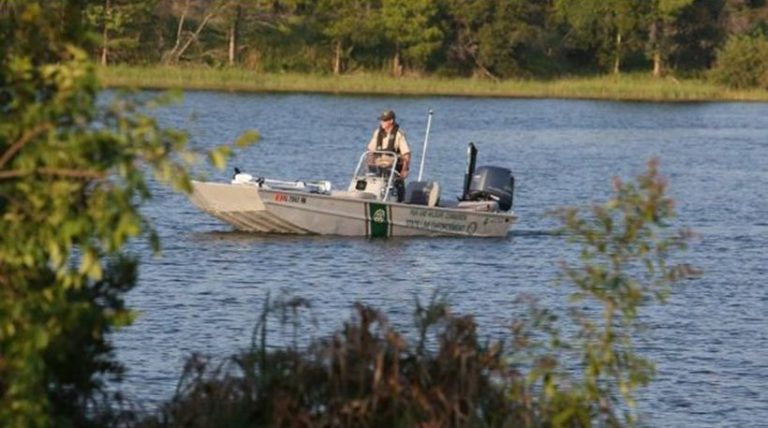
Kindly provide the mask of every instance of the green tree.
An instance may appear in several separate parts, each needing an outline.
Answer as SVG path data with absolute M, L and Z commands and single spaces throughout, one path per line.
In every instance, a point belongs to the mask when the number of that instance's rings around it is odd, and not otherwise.
M 729 38 L 725 46 L 718 51 L 716 64 L 711 73 L 713 78 L 718 82 L 733 88 L 740 89 L 760 87 L 768 90 L 768 38 L 761 35 L 740 35 Z
M 241 58 L 243 66 L 254 69 L 272 71 L 311 71 L 319 68 L 318 63 L 326 67 L 325 58 L 319 52 L 323 39 L 318 27 L 317 4 L 306 0 L 238 0 L 241 10 L 237 51 Z M 213 34 L 203 47 L 207 53 L 216 53 L 223 38 L 215 33 L 225 34 L 222 28 L 231 28 L 230 23 L 226 20 L 223 27 L 218 20 L 212 20 Z
M 0 237 L 0 421 L 8 427 L 88 427 L 97 411 L 104 378 L 120 374 L 120 366 L 112 354 L 108 333 L 131 322 L 133 314 L 125 305 L 122 296 L 136 284 L 137 260 L 122 249 L 129 240 L 143 235 L 158 249 L 157 239 L 150 225 L 139 209 L 150 196 L 147 173 L 178 190 L 190 190 L 187 169 L 196 156 L 187 150 L 184 133 L 160 128 L 154 119 L 142 113 L 153 105 L 137 105 L 127 98 L 119 98 L 108 108 L 97 107 L 98 84 L 84 47 L 91 36 L 85 18 L 86 0 L 31 1 L 0 3 Z M 222 166 L 229 149 L 222 148 L 209 153 L 210 159 Z
M 468 69 L 473 72 L 478 71 L 484 75 L 496 80 L 502 77 L 527 75 L 531 71 L 545 72 L 546 67 L 541 67 L 542 59 L 546 58 L 545 50 L 553 51 L 544 45 L 549 33 L 547 26 L 550 9 L 549 5 L 543 2 L 533 2 L 525 0 L 499 0 L 487 1 L 441 0 L 442 19 L 446 35 L 446 61 L 453 62 L 466 73 Z
M 174 44 L 170 49 L 163 53 L 163 63 L 168 64 L 176 64 L 180 61 L 182 57 L 193 44 L 199 44 L 202 33 L 211 21 L 228 9 L 231 5 L 229 0 L 214 0 L 210 1 L 198 0 L 184 0 L 179 5 L 179 0 L 169 0 L 173 3 L 171 9 L 177 18 L 177 25 L 174 40 Z M 188 28 L 190 21 L 192 26 Z
M 393 75 L 398 76 L 402 75 L 404 58 L 411 66 L 421 68 L 425 67 L 431 55 L 442 45 L 442 32 L 435 22 L 437 10 L 435 2 L 428 0 L 382 0 L 381 23 L 386 39 L 392 46 L 393 51 L 392 62 L 392 69 Z
M 377 34 L 378 15 L 381 9 L 373 2 L 341 0 L 320 0 L 318 7 L 318 13 L 323 24 L 322 34 L 329 39 L 333 46 L 333 62 L 332 69 L 334 74 L 340 74 L 345 70 L 347 60 L 356 47 L 370 47 L 378 43 L 381 38 Z
M 545 56 L 542 42 L 546 37 L 546 19 L 547 7 L 535 2 L 524 0 L 501 0 L 487 3 L 490 9 L 489 17 L 480 27 L 477 32 L 477 51 L 476 58 L 478 66 L 500 77 L 524 76 L 531 70 L 535 69 L 539 72 L 546 72 L 536 63 L 541 63 Z
M 683 9 L 678 16 L 674 25 L 675 31 L 671 38 L 670 52 L 668 60 L 671 66 L 678 70 L 685 71 L 696 71 L 709 68 L 714 62 L 717 47 L 720 46 L 725 36 L 725 29 L 722 24 L 721 16 L 723 12 L 724 5 L 722 0 L 698 0 L 693 2 L 691 6 Z
M 238 63 L 238 55 L 240 48 L 240 36 L 243 19 L 244 10 L 246 6 L 243 1 L 233 1 L 228 2 L 226 14 L 228 15 L 227 19 L 228 23 L 227 34 L 227 61 L 228 65 L 233 66 Z
M 635 49 L 640 44 L 641 38 L 640 30 L 648 3 L 644 0 L 555 0 L 555 5 L 557 16 L 569 25 L 572 30 L 569 34 L 569 38 L 576 46 L 589 49 L 594 49 L 597 53 L 598 62 L 601 67 L 609 67 L 614 74 L 620 74 L 622 62 L 628 51 Z
M 657 77 L 661 76 L 664 70 L 664 65 L 667 60 L 671 47 L 671 43 L 672 27 L 683 10 L 691 5 L 694 0 L 655 0 L 650 3 L 650 8 L 649 19 L 650 23 L 648 40 L 649 50 L 653 64 L 653 75 Z
M 86 15 L 91 26 L 100 30 L 101 39 L 99 45 L 99 61 L 102 66 L 106 66 L 110 62 L 135 55 L 140 43 L 143 28 L 149 26 L 156 0 L 129 1 L 125 0 L 103 0 L 102 2 L 90 4 L 86 9 Z
M 214 54 L 213 62 L 224 63 L 233 66 L 240 62 L 240 53 L 243 49 L 243 44 L 246 26 L 261 25 L 269 24 L 273 21 L 281 18 L 276 10 L 287 8 L 296 8 L 300 2 L 295 0 L 286 2 L 263 0 L 219 0 L 219 4 L 209 2 L 208 6 L 210 15 L 208 37 L 197 37 L 197 42 L 202 45 L 201 51 L 206 52 L 205 61 L 211 62 L 210 53 Z M 221 44 L 226 44 L 226 49 L 221 49 Z M 225 54 L 216 55 L 220 52 L 226 52 Z

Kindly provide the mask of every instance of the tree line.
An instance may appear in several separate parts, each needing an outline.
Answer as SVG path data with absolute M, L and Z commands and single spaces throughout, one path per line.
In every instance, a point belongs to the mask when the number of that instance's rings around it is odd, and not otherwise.
M 212 66 L 236 66 L 262 71 L 318 72 L 340 74 L 361 71 L 385 71 L 396 76 L 407 74 L 433 74 L 441 76 L 485 76 L 493 79 L 522 78 L 646 70 L 656 76 L 671 72 L 693 76 L 714 67 L 719 50 L 732 38 L 747 37 L 765 40 L 768 29 L 768 2 L 764 0 L 98 0 L 87 6 L 88 22 L 101 36 L 90 49 L 103 65 L 120 63 L 139 64 L 206 64 Z

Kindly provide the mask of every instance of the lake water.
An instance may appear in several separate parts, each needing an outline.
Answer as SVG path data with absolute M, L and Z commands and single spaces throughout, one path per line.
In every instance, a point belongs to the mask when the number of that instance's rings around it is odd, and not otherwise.
M 231 164 L 258 176 L 287 179 L 330 179 L 336 187 L 346 187 L 355 163 L 377 123 L 378 112 L 394 108 L 416 156 L 413 171 L 418 169 L 428 108 L 435 111 L 424 177 L 441 181 L 444 199 L 460 194 L 467 144 L 474 141 L 479 148 L 478 165 L 510 166 L 518 182 L 514 208 L 521 219 L 508 238 L 467 240 L 442 238 L 372 240 L 350 238 L 261 236 L 238 233 L 194 208 L 184 197 L 158 188 L 146 211 L 158 228 L 165 249 L 159 259 L 144 252 L 139 284 L 126 300 L 142 313 L 134 325 L 114 335 L 118 357 L 129 369 L 123 389 L 129 397 L 151 404 L 171 397 L 185 357 L 194 351 L 222 358 L 248 346 L 265 295 L 298 295 L 310 299 L 316 326 L 307 332 L 318 336 L 333 330 L 349 317 L 354 302 L 362 301 L 383 309 L 394 324 L 409 324 L 414 296 L 428 297 L 437 289 L 448 297 L 457 312 L 476 314 L 484 333 L 500 335 L 504 324 L 521 310 L 515 298 L 526 293 L 557 309 L 563 309 L 568 288 L 555 286 L 556 261 L 573 256 L 575 249 L 550 232 L 558 225 L 546 212 L 554 208 L 606 200 L 613 176 L 632 178 L 644 171 L 648 158 L 657 156 L 679 209 L 679 221 L 699 234 L 684 258 L 704 271 L 703 277 L 680 284 L 666 305 L 647 308 L 644 313 L 649 329 L 640 351 L 657 363 L 657 379 L 639 395 L 645 426 L 768 426 L 768 217 L 768 104 L 728 103 L 629 103 L 625 102 L 452 98 L 358 97 L 197 92 L 186 94 L 184 102 L 158 114 L 163 124 L 189 129 L 193 145 L 202 148 L 228 142 L 252 127 L 263 134 L 260 143 L 237 154 Z M 228 180 L 232 172 L 208 172 L 211 179 Z

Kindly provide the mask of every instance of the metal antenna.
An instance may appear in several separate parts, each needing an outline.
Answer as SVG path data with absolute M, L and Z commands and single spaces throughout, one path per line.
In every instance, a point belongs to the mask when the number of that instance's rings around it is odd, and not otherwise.
M 433 114 L 433 110 L 431 108 L 428 113 L 428 120 L 425 135 L 421 160 L 420 165 L 419 173 L 417 181 L 421 181 L 422 179 L 423 171 L 424 167 L 427 148 L 428 144 L 432 118 Z

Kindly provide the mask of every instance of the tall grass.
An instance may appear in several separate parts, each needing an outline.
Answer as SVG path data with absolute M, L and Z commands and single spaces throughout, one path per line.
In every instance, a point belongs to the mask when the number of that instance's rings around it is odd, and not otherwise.
M 668 101 L 698 101 L 723 100 L 768 101 L 768 90 L 734 90 L 699 79 L 654 78 L 644 74 L 627 74 L 616 76 L 577 77 L 548 80 L 507 80 L 498 82 L 476 78 L 448 78 L 412 76 L 397 78 L 382 74 L 351 74 L 339 76 L 289 73 L 262 73 L 239 68 L 169 67 L 154 66 L 146 67 L 115 66 L 98 68 L 98 74 L 105 87 L 123 87 L 169 89 L 269 92 L 300 92 L 344 94 L 469 96 L 539 98 L 563 98 Z
M 539 383 L 531 385 L 522 371 L 508 360 L 513 350 L 527 343 L 526 330 L 516 327 L 512 332 L 516 339 L 508 343 L 480 339 L 474 317 L 452 315 L 444 303 L 435 300 L 428 306 L 415 305 L 417 340 L 412 341 L 391 327 L 382 312 L 358 304 L 355 315 L 338 332 L 303 349 L 296 345 L 274 350 L 268 349 L 266 322 L 285 302 L 267 306 L 256 329 L 252 349 L 219 364 L 196 355 L 188 360 L 175 397 L 156 414 L 139 421 L 133 428 L 218 427 L 517 427 L 550 426 L 552 420 L 560 420 L 556 425 L 577 427 L 588 426 L 593 418 L 603 418 L 615 426 L 620 424 L 612 409 L 601 411 L 576 388 L 563 388 L 546 398 Z M 542 357 L 531 363 L 535 370 L 550 372 L 552 360 Z M 303 300 L 292 299 L 292 304 Z

